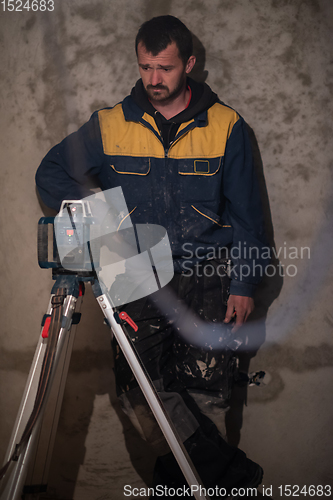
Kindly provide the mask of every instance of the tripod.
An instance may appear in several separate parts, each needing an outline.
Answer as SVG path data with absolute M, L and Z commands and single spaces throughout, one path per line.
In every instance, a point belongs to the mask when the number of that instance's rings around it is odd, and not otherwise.
M 139 357 L 127 331 L 127 327 L 137 330 L 137 326 L 127 314 L 119 311 L 115 308 L 107 291 L 101 280 L 97 280 L 94 273 L 84 272 L 67 272 L 63 269 L 53 269 L 53 276 L 55 280 L 48 308 L 42 322 L 42 330 L 35 353 L 25 389 L 6 455 L 5 466 L 1 471 L 3 476 L 0 500 L 19 500 L 23 492 L 23 498 L 38 498 L 39 494 L 46 491 L 49 469 L 67 375 L 74 339 L 74 326 L 79 322 L 80 314 L 74 311 L 78 308 L 86 284 L 91 284 L 94 295 L 142 391 L 189 485 L 193 487 L 193 494 L 196 499 L 205 499 L 201 492 L 200 480 L 171 420 L 166 412 L 155 388 Z

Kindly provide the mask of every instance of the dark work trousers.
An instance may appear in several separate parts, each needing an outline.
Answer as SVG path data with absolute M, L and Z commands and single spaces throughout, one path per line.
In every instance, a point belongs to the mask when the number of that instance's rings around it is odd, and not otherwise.
M 188 338 L 183 338 L 176 317 L 184 312 L 180 305 L 186 306 L 187 311 L 193 311 L 194 317 L 205 321 L 214 329 L 224 321 L 229 290 L 229 279 L 226 273 L 226 261 L 206 261 L 187 274 L 176 274 L 168 286 L 163 289 L 163 314 L 157 305 L 162 291 L 128 304 L 122 307 L 138 325 L 138 332 L 131 331 L 132 339 L 143 362 L 205 486 L 227 488 L 245 484 L 248 476 L 253 473 L 251 469 L 253 464 L 242 451 L 229 445 L 221 436 L 216 426 L 201 410 L 198 403 L 203 395 L 207 401 L 220 401 L 220 407 L 226 406 L 229 399 L 235 364 L 234 352 L 230 350 L 215 351 L 206 346 L 191 345 Z M 174 487 L 186 484 L 183 476 L 157 424 L 117 343 L 113 339 L 113 346 L 117 391 L 124 410 L 145 440 L 151 444 L 159 456 L 156 463 L 154 474 L 154 485 L 162 485 Z M 170 313 L 165 311 L 165 306 L 170 304 Z

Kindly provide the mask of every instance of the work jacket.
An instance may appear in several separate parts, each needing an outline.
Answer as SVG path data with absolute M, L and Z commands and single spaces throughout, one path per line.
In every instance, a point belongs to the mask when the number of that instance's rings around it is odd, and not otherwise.
M 43 160 L 37 172 L 36 179 L 39 192 L 45 204 L 58 210 L 63 199 L 79 199 L 90 194 L 87 184 L 91 177 L 95 176 L 102 191 L 121 185 L 133 225 L 147 223 L 158 224 L 166 228 L 171 245 L 176 272 L 186 272 L 200 260 L 223 257 L 227 248 L 232 261 L 231 294 L 251 296 L 263 273 L 268 260 L 263 258 L 263 249 L 266 244 L 260 198 L 252 158 L 251 147 L 244 120 L 232 109 L 216 99 L 213 104 L 181 123 L 171 144 L 165 146 L 154 116 L 143 110 L 131 95 L 113 107 L 96 111 L 88 122 L 52 149 Z

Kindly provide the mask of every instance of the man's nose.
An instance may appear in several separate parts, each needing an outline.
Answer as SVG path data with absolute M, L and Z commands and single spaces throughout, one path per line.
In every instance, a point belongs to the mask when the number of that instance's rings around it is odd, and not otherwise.
M 161 84 L 162 82 L 162 80 L 160 72 L 161 71 L 155 70 L 152 71 L 151 80 L 151 85 L 155 86 Z

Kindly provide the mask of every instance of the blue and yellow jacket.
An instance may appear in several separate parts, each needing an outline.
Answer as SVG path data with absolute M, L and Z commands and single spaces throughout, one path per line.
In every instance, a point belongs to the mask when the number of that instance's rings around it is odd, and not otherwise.
M 199 260 L 214 258 L 224 255 L 223 248 L 228 248 L 233 262 L 232 280 L 230 293 L 251 296 L 262 276 L 267 262 L 262 256 L 262 248 L 267 245 L 264 234 L 263 219 L 259 192 L 253 166 L 251 147 L 244 120 L 232 109 L 216 99 L 209 99 L 211 104 L 180 123 L 172 143 L 166 147 L 163 142 L 157 122 L 152 114 L 144 110 L 148 106 L 140 106 L 133 93 L 114 107 L 96 111 L 88 122 L 52 149 L 43 160 L 36 174 L 36 182 L 41 198 L 47 206 L 59 210 L 62 199 L 80 199 L 91 194 L 87 186 L 91 177 L 96 177 L 103 191 L 121 185 L 133 224 L 146 223 L 158 224 L 166 228 L 172 249 L 176 272 L 187 270 Z

